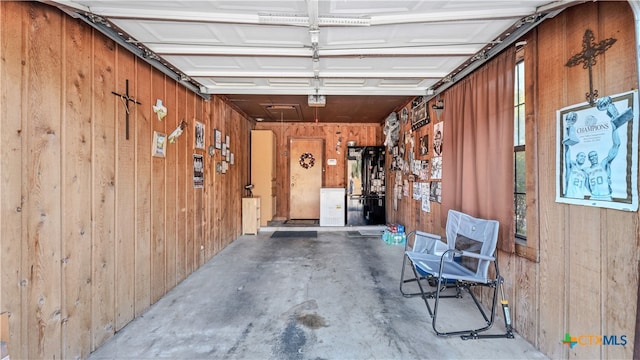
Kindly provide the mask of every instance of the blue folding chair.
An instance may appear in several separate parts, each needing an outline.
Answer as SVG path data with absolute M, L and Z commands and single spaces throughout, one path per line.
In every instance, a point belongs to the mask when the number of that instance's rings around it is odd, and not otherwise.
M 500 274 L 495 255 L 498 235 L 499 223 L 494 220 L 479 219 L 451 209 L 448 213 L 446 228 L 447 243 L 442 242 L 438 235 L 416 232 L 411 251 L 407 242 L 401 275 L 400 292 L 407 297 L 418 295 L 424 300 L 432 320 L 432 327 L 438 336 L 461 335 L 461 339 L 498 338 L 514 338 L 507 301 L 502 291 L 502 306 L 506 330 L 504 334 L 478 334 L 490 329 L 494 323 L 498 294 L 498 287 L 502 287 L 503 279 Z M 441 298 L 462 298 L 462 290 L 467 290 L 485 321 L 485 327 L 444 332 L 439 330 L 437 325 L 439 302 Z M 491 312 L 488 316 L 472 290 L 476 285 L 493 289 Z M 409 282 L 417 282 L 419 292 L 409 293 L 402 286 Z M 405 269 L 409 264 L 414 277 L 405 279 Z M 424 281 L 435 287 L 434 291 L 425 291 Z M 455 288 L 455 295 L 441 294 L 448 288 Z M 489 276 L 489 266 L 493 264 L 495 276 Z M 434 302 L 432 309 L 430 300 Z

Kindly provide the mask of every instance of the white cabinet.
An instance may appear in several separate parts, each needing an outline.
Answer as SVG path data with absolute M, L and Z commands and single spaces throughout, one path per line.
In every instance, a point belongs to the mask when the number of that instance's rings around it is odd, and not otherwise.
M 321 188 L 320 193 L 320 220 L 319 222 L 320 226 L 345 226 L 345 188 Z

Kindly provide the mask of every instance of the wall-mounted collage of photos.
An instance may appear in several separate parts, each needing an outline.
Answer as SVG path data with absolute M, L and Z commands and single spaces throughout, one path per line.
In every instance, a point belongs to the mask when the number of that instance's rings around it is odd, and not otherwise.
M 392 114 L 386 119 L 384 132 L 386 137 L 385 143 L 392 157 L 389 166 L 389 170 L 395 173 L 395 183 L 393 201 L 394 212 L 398 208 L 397 203 L 404 198 L 410 198 L 417 201 L 421 201 L 421 210 L 429 213 L 431 202 L 441 203 L 443 135 L 444 128 L 441 120 L 441 115 L 444 108 L 444 101 L 438 98 L 429 102 L 423 97 L 419 97 L 406 106 L 396 114 Z

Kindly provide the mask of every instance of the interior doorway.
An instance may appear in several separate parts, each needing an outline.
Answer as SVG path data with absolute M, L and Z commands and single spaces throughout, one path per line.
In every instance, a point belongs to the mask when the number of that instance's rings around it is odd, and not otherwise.
M 290 165 L 289 163 L 290 174 L 289 219 L 319 219 L 320 215 L 320 191 L 323 182 L 324 148 L 324 139 L 290 139 Z

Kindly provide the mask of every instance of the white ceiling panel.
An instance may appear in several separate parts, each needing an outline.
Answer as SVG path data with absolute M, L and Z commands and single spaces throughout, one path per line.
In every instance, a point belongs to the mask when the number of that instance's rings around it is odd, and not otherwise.
M 406 101 L 407 96 L 434 96 L 507 46 L 512 46 L 517 38 L 546 18 L 580 1 L 563 0 L 555 2 L 544 0 L 507 1 L 445 0 L 230 0 L 158 1 L 63 0 L 46 2 L 55 4 L 105 32 L 124 45 L 202 95 L 221 94 L 234 101 L 250 116 L 259 116 L 246 104 L 255 103 L 262 97 L 318 94 L 336 96 L 386 96 L 393 101 Z M 390 104 L 381 98 L 371 104 L 385 104 L 381 111 L 388 111 Z M 307 106 L 301 103 L 299 113 L 305 114 Z M 373 118 L 372 114 L 362 114 L 362 118 Z M 331 107 L 332 99 L 327 99 L 327 107 Z M 352 120 L 358 115 L 343 116 Z

